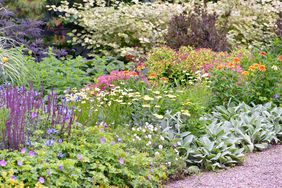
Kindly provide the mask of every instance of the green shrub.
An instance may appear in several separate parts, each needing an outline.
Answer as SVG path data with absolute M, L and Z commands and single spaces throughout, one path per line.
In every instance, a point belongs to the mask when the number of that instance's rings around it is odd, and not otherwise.
M 42 85 L 45 89 L 45 91 L 49 91 L 53 89 L 59 94 L 63 94 L 63 90 L 64 91 L 71 88 L 82 88 L 86 84 L 90 82 L 90 77 L 88 77 L 86 72 L 82 70 L 85 60 L 79 56 L 74 59 L 58 60 L 54 55 L 50 54 L 39 63 L 35 62 L 33 59 L 29 59 L 28 64 L 30 70 L 32 70 L 32 74 L 30 80 L 33 84 L 36 89 L 40 89 Z

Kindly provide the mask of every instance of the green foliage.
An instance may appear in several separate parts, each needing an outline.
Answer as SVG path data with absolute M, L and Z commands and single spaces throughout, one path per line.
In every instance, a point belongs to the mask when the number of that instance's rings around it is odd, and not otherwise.
M 116 70 L 125 70 L 130 69 L 134 66 L 132 65 L 134 64 L 130 63 L 125 64 L 125 62 L 117 59 L 118 58 L 107 56 L 102 57 L 96 56 L 95 57 L 95 58 L 85 62 L 83 67 L 82 70 L 83 70 L 90 76 L 94 78 L 96 78 L 103 75 L 108 74 L 113 71 Z
M 59 94 L 62 94 L 66 90 L 72 88 L 80 88 L 84 85 L 90 82 L 90 78 L 85 71 L 82 70 L 85 60 L 79 56 L 74 59 L 58 60 L 54 55 L 50 54 L 39 63 L 35 62 L 33 59 L 29 58 L 28 65 L 30 70 L 32 70 L 32 74 L 30 80 L 33 84 L 35 88 L 40 89 L 42 85 L 45 89 L 45 91 L 49 91 L 53 89 Z

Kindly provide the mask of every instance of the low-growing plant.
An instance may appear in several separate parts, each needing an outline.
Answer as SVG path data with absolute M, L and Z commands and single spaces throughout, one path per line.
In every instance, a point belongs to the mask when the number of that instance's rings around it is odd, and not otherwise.
M 86 127 L 74 126 L 72 137 L 67 141 L 63 140 L 54 142 L 52 145 L 45 145 L 38 143 L 34 148 L 24 148 L 20 151 L 10 152 L 6 150 L 2 151 L 0 155 L 1 161 L 1 183 L 4 184 L 8 183 L 10 179 L 24 183 L 25 186 L 34 186 L 38 184 L 42 186 L 75 187 L 112 186 L 127 187 L 155 187 L 164 180 L 166 180 L 168 175 L 167 170 L 173 166 L 181 164 L 181 157 L 177 162 L 171 160 L 177 157 L 171 145 L 166 145 L 167 141 L 162 141 L 160 136 L 156 131 L 144 133 L 143 131 L 131 131 L 125 128 L 118 131 L 112 130 L 109 125 L 103 123 L 96 126 Z M 140 152 L 141 145 L 145 144 L 145 139 L 150 133 L 152 137 L 152 144 L 154 148 L 147 147 L 145 152 Z M 144 140 L 136 142 L 131 139 L 137 135 Z M 122 135 L 126 132 L 131 136 L 118 137 L 118 135 Z M 163 142 L 163 148 L 158 147 Z M 150 131 L 148 126 L 145 131 Z M 8 171 L 13 168 L 13 172 Z
M 281 119 L 282 109 L 278 107 L 273 107 L 273 103 L 267 103 L 263 105 L 257 105 L 249 106 L 244 103 L 241 103 L 237 106 L 230 104 L 227 107 L 221 106 L 216 107 L 212 113 L 204 118 L 210 122 L 223 123 L 231 129 L 236 138 L 240 139 L 238 143 L 244 147 L 246 151 L 262 150 L 267 148 L 271 143 L 277 143 L 281 137 L 282 132 L 282 128 Z

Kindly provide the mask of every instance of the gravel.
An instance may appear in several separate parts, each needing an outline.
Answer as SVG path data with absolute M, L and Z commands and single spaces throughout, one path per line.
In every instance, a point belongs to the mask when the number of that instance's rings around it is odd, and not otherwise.
M 282 188 L 282 145 L 276 145 L 269 149 L 262 152 L 253 153 L 248 155 L 247 156 L 243 166 L 237 166 L 233 168 L 223 171 L 215 172 L 205 172 L 199 175 L 187 177 L 186 179 L 179 181 L 173 182 L 165 186 L 168 188 Z

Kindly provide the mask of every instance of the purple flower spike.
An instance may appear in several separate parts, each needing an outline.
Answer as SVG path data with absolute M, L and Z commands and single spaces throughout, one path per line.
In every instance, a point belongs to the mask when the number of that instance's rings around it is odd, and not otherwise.
M 78 154 L 77 157 L 78 160 L 82 160 L 82 155 L 80 154 Z
M 17 164 L 18 166 L 22 166 L 22 161 L 19 161 L 18 159 Z
M 59 167 L 60 171 L 63 171 L 63 166 L 60 165 Z
M 119 162 L 121 166 L 122 164 L 123 166 L 124 162 L 123 158 L 119 158 Z
M 43 177 L 40 177 L 38 181 L 42 184 L 44 184 L 45 180 Z
M 3 160 L 0 160 L 0 166 L 5 167 L 6 166 L 6 162 L 3 158 Z
M 106 142 L 104 137 L 103 136 L 100 140 L 100 143 L 103 144 Z
M 58 139 L 58 143 L 62 143 L 64 141 L 62 139 Z

